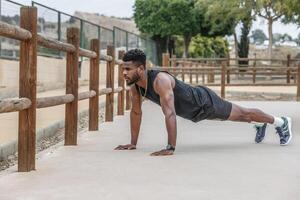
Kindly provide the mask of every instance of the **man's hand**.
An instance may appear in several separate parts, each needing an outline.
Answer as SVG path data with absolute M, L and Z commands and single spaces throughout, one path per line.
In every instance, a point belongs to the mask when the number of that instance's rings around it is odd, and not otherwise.
M 130 144 L 126 144 L 128 145 L 121 145 L 117 146 L 114 150 L 132 150 L 136 149 L 136 145 Z
M 174 154 L 174 152 L 175 151 L 171 150 L 164 149 L 150 154 L 152 156 L 169 156 Z

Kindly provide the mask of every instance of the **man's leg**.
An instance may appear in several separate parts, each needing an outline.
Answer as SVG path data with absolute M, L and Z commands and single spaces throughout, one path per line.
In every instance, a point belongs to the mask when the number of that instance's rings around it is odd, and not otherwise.
M 273 124 L 274 122 L 274 117 L 270 115 L 265 113 L 262 111 L 258 109 L 250 108 L 245 108 L 232 103 L 232 109 L 229 117 L 228 120 L 232 121 L 251 122 L 266 123 Z
M 257 130 L 255 141 L 258 143 L 262 141 L 265 135 L 265 131 L 267 124 L 273 124 L 280 138 L 280 144 L 283 145 L 287 145 L 290 141 L 292 137 L 291 126 L 291 119 L 287 117 L 274 117 L 258 109 L 250 108 L 246 108 L 239 106 L 235 104 L 232 104 L 232 107 L 230 115 L 228 119 L 228 120 L 233 121 L 247 122 L 250 123 L 252 122 L 261 123 L 256 125 L 256 132 Z

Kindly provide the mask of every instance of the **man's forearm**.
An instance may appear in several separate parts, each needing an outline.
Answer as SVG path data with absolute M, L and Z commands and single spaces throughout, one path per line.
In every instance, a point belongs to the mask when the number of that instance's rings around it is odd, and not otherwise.
M 168 134 L 168 144 L 172 145 L 174 147 L 176 146 L 177 130 L 176 114 L 174 113 L 171 114 L 167 116 L 165 116 L 165 121 Z
M 131 133 L 131 144 L 137 145 L 135 144 L 137 144 L 140 128 L 141 121 L 142 115 L 142 113 L 137 113 L 133 111 L 131 111 L 130 114 Z

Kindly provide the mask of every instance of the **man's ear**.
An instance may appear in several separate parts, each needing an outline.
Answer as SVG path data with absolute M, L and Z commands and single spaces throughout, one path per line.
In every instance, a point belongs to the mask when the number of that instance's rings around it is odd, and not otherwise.
M 141 70 L 144 70 L 144 66 L 143 65 L 139 65 L 138 68 L 139 72 Z
M 139 65 L 138 69 L 139 67 L 142 71 L 143 70 L 145 69 L 144 65 Z

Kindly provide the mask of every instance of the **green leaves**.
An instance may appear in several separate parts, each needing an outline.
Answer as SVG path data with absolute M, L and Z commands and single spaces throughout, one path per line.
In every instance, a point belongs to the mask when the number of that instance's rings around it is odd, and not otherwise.
M 295 6 L 297 9 L 299 3 L 298 0 L 252 0 L 252 3 L 253 9 L 257 15 L 264 18 L 268 20 L 270 19 L 274 21 L 278 20 L 279 19 L 284 16 L 285 17 L 290 17 L 294 14 L 294 10 Z
M 252 33 L 251 37 L 253 38 L 254 42 L 258 44 L 262 44 L 264 41 L 268 39 L 264 32 L 260 29 L 255 29 L 257 30 L 252 31 Z
M 138 27 L 142 32 L 147 33 L 151 36 L 159 35 L 162 37 L 173 35 L 177 35 L 193 32 L 198 30 L 197 28 L 196 15 L 197 13 L 194 9 L 194 1 L 186 0 L 136 0 L 134 7 L 134 15 L 135 21 Z
M 209 38 L 211 37 L 205 37 L 198 35 L 192 39 L 191 47 L 190 49 L 192 58 L 193 57 L 203 57 L 207 58 L 212 57 L 224 57 L 227 55 L 228 51 L 228 43 L 221 37 Z

